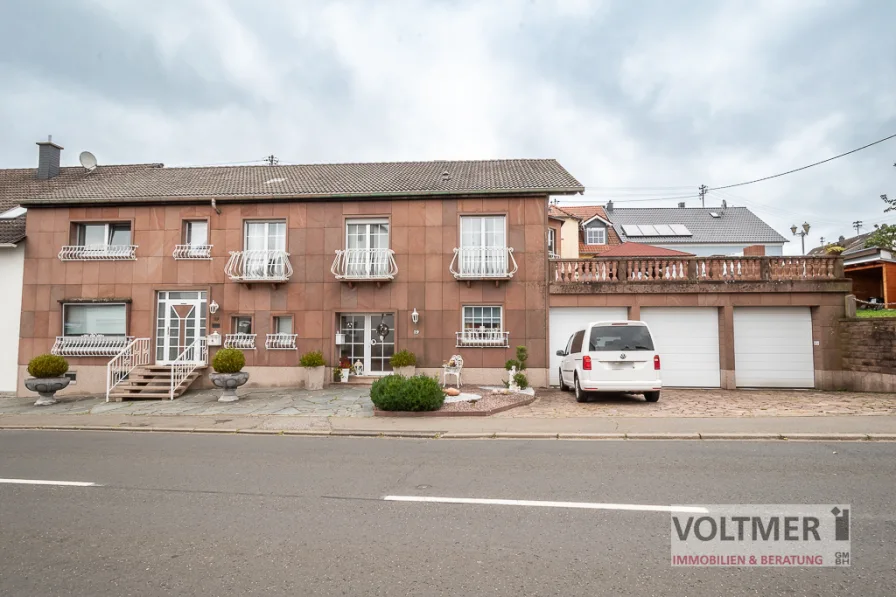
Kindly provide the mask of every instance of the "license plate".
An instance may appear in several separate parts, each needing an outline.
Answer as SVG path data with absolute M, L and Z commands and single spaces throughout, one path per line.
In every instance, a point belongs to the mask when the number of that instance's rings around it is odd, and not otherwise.
M 632 362 L 609 362 L 610 369 L 614 370 L 618 370 L 633 369 L 635 364 Z

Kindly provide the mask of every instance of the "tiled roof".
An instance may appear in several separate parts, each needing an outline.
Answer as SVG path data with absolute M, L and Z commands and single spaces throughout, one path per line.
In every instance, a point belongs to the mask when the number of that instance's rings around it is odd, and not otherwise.
M 0 245 L 7 244 L 15 244 L 25 238 L 26 215 L 23 215 L 13 219 L 0 219 Z
M 610 248 L 601 254 L 601 256 L 610 257 L 660 257 L 667 256 L 674 257 L 693 256 L 692 253 L 665 248 L 642 243 L 629 242 L 625 242 Z
M 571 217 L 579 220 L 583 222 L 596 216 L 598 216 L 605 220 L 610 221 L 603 206 L 578 206 L 552 205 L 550 209 L 554 210 L 558 217 Z M 579 233 L 579 254 L 601 254 L 608 250 L 612 246 L 620 244 L 622 242 L 619 235 L 614 227 L 607 227 L 607 245 L 589 245 L 584 242 L 584 233 L 580 228 Z
M 76 185 L 58 187 L 28 200 L 28 204 L 85 203 L 121 203 L 198 198 L 305 198 L 502 193 L 532 193 L 569 194 L 583 192 L 583 186 L 554 159 L 519 159 L 514 160 L 409 162 L 179 168 L 155 168 L 119 173 L 112 176 L 85 175 Z
M 841 243 L 839 240 L 830 242 L 824 246 L 816 247 L 809 251 L 809 255 L 822 255 L 826 254 L 825 248 L 832 245 L 841 246 L 845 249 L 841 255 L 845 255 L 863 250 L 865 247 L 866 240 L 874 231 L 847 238 L 845 238 Z
M 683 224 L 691 232 L 692 236 L 659 236 L 626 238 L 632 242 L 643 242 L 648 240 L 653 244 L 747 243 L 752 244 L 788 242 L 785 238 L 745 207 L 729 207 L 724 210 L 718 208 L 616 208 L 609 212 L 609 220 L 619 227 L 629 224 Z M 711 217 L 711 212 L 720 214 L 719 218 Z

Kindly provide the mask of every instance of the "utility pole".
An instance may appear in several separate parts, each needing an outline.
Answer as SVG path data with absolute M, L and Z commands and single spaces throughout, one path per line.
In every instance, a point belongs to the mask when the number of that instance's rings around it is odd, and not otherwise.
M 705 208 L 705 195 L 709 188 L 705 185 L 701 185 L 698 189 L 701 201 L 701 206 Z
M 823 248 L 825 245 L 825 239 L 822 235 L 822 237 L 820 237 L 820 243 Z
M 859 235 L 860 231 L 863 226 L 863 222 L 861 221 L 855 221 L 852 223 L 852 227 L 856 229 L 856 234 Z
M 278 165 L 279 161 L 279 160 L 275 155 L 271 154 L 271 155 L 265 157 L 264 160 L 269 166 L 274 166 Z

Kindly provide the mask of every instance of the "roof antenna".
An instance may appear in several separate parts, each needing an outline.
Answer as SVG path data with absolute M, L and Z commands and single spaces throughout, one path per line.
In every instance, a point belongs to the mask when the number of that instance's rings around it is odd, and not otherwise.
M 275 166 L 279 164 L 279 158 L 278 158 L 273 154 L 271 154 L 267 156 L 262 160 L 265 162 L 270 166 Z

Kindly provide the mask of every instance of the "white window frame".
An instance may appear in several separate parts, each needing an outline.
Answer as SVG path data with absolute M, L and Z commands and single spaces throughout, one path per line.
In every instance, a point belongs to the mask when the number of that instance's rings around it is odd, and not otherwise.
M 591 226 L 585 228 L 585 239 L 587 245 L 607 245 L 607 231 L 606 227 L 600 226 Z M 593 239 L 592 233 L 597 233 L 598 239 Z
M 556 245 L 556 232 L 554 228 L 548 227 L 548 242 L 547 246 L 549 255 L 549 257 L 557 256 Z
M 208 220 L 200 219 L 196 219 L 194 220 L 184 220 L 184 244 L 192 247 L 201 246 L 209 246 L 209 224 Z M 205 225 L 205 240 L 201 243 L 195 242 L 193 235 L 193 226 L 200 223 Z
M 286 251 L 288 231 L 287 220 L 279 219 L 272 219 L 270 220 L 245 220 L 244 225 L 243 246 L 245 251 Z M 250 225 L 257 225 L 260 224 L 265 224 L 264 241 L 264 247 L 260 249 L 251 249 L 248 247 L 249 243 L 249 233 Z M 271 226 L 282 224 L 284 229 L 282 247 L 276 247 L 272 241 L 277 237 L 271 233 Z
M 461 310 L 461 330 L 463 331 L 467 330 L 466 324 L 467 322 L 467 309 L 484 308 L 495 309 L 499 309 L 499 320 L 500 326 L 497 331 L 504 332 L 504 311 L 502 305 L 464 305 Z M 486 328 L 490 330 L 495 328 Z M 468 329 L 476 329 L 472 327 Z
M 118 222 L 80 222 L 76 223 L 76 231 L 75 246 L 82 247 L 100 247 L 123 246 L 129 246 L 133 244 L 133 230 L 130 222 L 126 221 L 120 221 Z M 104 230 L 102 245 L 89 245 L 82 242 L 82 232 L 86 226 L 103 226 Z M 128 226 L 129 237 L 129 242 L 125 245 L 112 245 L 112 226 L 119 226 Z
M 295 317 L 291 314 L 281 314 L 273 316 L 272 327 L 274 334 L 295 334 Z M 283 331 L 279 329 L 279 325 L 280 321 L 286 319 L 290 319 L 290 327 L 289 331 Z
M 75 338 L 92 335 L 98 335 L 114 337 L 127 337 L 128 323 L 127 303 L 62 303 L 62 337 Z M 103 332 L 89 331 L 79 334 L 70 334 L 66 333 L 67 310 L 71 307 L 124 307 L 124 332 L 111 334 Z
M 460 216 L 460 249 L 469 248 L 485 247 L 492 248 L 507 248 L 507 216 L 504 214 L 469 214 Z M 503 243 L 486 244 L 486 239 L 488 235 L 485 229 L 485 222 L 491 219 L 500 219 L 503 225 L 502 237 Z M 478 234 L 479 244 L 465 244 L 464 231 L 464 222 L 471 221 L 475 219 L 480 220 L 479 232 Z

